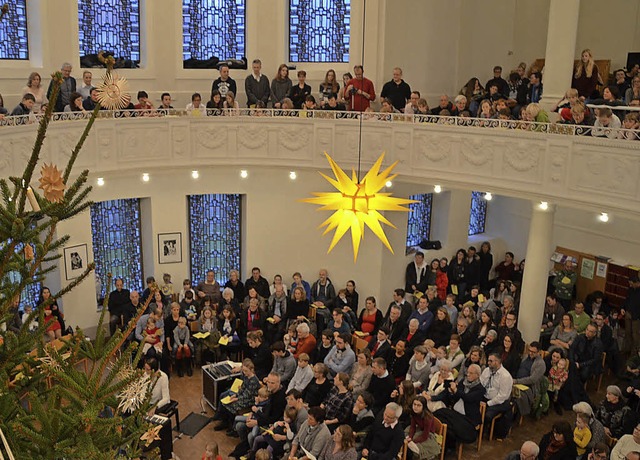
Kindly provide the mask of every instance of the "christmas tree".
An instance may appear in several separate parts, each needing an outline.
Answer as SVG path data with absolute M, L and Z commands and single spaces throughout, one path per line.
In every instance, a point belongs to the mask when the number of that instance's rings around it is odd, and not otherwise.
M 0 389 L 0 457 L 4 443 L 4 457 L 23 459 L 107 459 L 139 457 L 143 447 L 157 438 L 157 430 L 143 419 L 150 409 L 150 377 L 136 367 L 142 352 L 134 345 L 125 349 L 126 340 L 148 305 L 143 305 L 128 325 L 109 338 L 103 326 L 106 308 L 102 310 L 95 339 L 90 341 L 80 330 L 47 343 L 43 339 L 47 325 L 44 310 L 89 277 L 95 266 L 91 263 L 80 276 L 35 308 L 21 326 L 15 320 L 19 298 L 26 288 L 42 282 L 54 271 L 68 237 L 56 234 L 58 223 L 72 218 L 89 208 L 91 187 L 87 183 L 89 171 L 83 170 L 72 180 L 74 164 L 102 106 L 114 110 L 128 104 L 125 81 L 113 73 L 113 58 L 100 56 L 107 68 L 103 84 L 99 88 L 101 102 L 89 116 L 86 126 L 63 171 L 50 164 L 41 164 L 40 154 L 63 78 L 60 72 L 53 73 L 53 90 L 46 110 L 40 119 L 32 152 L 21 177 L 0 178 Z M 41 169 L 38 187 L 31 188 L 38 165 Z M 0 17 L 11 13 L 10 7 L 4 5 Z

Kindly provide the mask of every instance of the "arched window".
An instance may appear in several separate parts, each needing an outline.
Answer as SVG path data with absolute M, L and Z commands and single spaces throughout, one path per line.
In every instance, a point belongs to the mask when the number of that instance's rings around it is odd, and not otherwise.
M 102 298 L 105 294 L 113 289 L 113 283 L 116 278 L 122 278 L 126 289 L 142 292 L 143 284 L 143 275 L 140 200 L 135 198 L 133 199 L 120 199 L 94 203 L 91 207 L 91 223 L 94 261 L 96 265 L 95 273 L 100 282 L 101 294 L 96 293 L 98 298 Z M 111 273 L 113 277 L 111 286 L 107 285 L 107 273 Z
M 488 201 L 484 198 L 485 194 L 482 192 L 474 191 L 471 195 L 470 217 L 468 234 L 469 236 L 484 233 L 485 231 L 485 226 Z
M 79 43 L 81 63 L 84 56 L 96 54 L 100 51 L 112 53 L 116 59 L 120 58 L 130 61 L 140 61 L 140 0 L 78 0 Z M 126 67 L 133 67 L 132 63 L 125 64 Z
M 245 0 L 182 0 L 183 20 L 183 60 L 191 59 L 206 60 L 216 56 L 219 60 L 240 59 L 246 55 L 245 47 L 246 31 Z
M 430 239 L 430 231 L 431 213 L 433 194 L 430 193 L 426 194 L 419 194 L 408 197 L 419 202 L 408 204 L 411 211 L 408 217 L 406 246 L 407 250 L 413 247 L 418 246 L 420 242 Z
M 13 0 L 9 5 L 9 9 L 0 22 L 0 59 L 13 60 L 29 60 L 27 24 L 27 15 L 26 0 Z
M 192 195 L 188 196 L 190 243 L 191 277 L 194 285 L 204 280 L 207 270 L 214 269 L 217 281 L 222 285 L 226 282 L 230 269 L 241 270 L 241 242 L 242 236 L 241 213 L 241 194 L 207 194 L 205 195 Z
M 351 22 L 350 24 L 351 0 L 289 0 L 289 62 L 331 62 L 348 63 L 349 59 Z

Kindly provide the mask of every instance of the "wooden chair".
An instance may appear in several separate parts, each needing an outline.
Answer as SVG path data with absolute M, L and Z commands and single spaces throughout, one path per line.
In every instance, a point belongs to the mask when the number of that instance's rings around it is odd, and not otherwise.
M 314 321 L 316 320 L 317 308 L 316 306 L 312 305 L 310 305 L 308 314 L 308 318 L 310 321 Z M 317 331 L 320 332 L 322 331 Z
M 503 417 L 505 413 L 500 413 L 494 417 L 491 423 L 489 437 L 489 441 L 492 441 L 493 439 L 494 432 L 495 426 L 496 421 Z M 515 406 L 512 401 L 510 404 L 511 406 L 511 412 L 515 411 Z M 512 433 L 511 432 L 511 429 L 510 427 L 508 434 Z
M 602 371 L 598 377 L 597 390 L 597 392 L 599 392 L 601 387 L 602 381 L 605 371 L 606 352 L 603 352 L 602 356 L 601 369 Z
M 486 402 L 480 402 L 481 424 L 476 427 L 476 431 L 478 432 L 477 443 L 477 452 L 479 452 L 481 448 L 484 428 L 484 419 L 486 411 Z M 458 460 L 462 460 L 462 455 L 464 443 L 458 443 L 458 454 L 457 456 Z
M 444 460 L 446 449 L 446 444 L 447 424 L 442 423 L 438 418 L 434 416 L 434 428 L 436 433 L 441 436 L 441 449 L 440 460 Z
M 358 354 L 368 346 L 368 342 L 354 334 L 352 336 L 352 344 L 354 349 L 356 353 L 356 355 Z

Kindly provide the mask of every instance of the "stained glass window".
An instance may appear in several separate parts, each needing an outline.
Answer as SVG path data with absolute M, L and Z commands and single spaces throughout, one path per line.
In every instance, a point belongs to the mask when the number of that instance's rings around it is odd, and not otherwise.
M 79 41 L 80 57 L 95 54 L 100 51 L 113 52 L 114 57 L 135 61 L 140 61 L 140 0 L 78 0 Z
M 191 278 L 195 284 L 205 279 L 206 271 L 212 268 L 215 272 L 216 279 L 220 284 L 224 284 L 231 269 L 240 270 L 241 258 L 241 239 L 242 235 L 241 214 L 241 195 L 235 194 L 208 194 L 204 195 L 192 195 L 188 197 L 190 228 L 190 244 Z
M 9 9 L 0 22 L 0 59 L 15 60 L 29 60 L 26 0 L 15 0 L 9 3 Z
M 20 297 L 20 309 L 23 309 L 26 304 L 32 307 L 36 307 L 40 293 L 42 284 L 39 280 L 26 286 L 22 291 Z M 22 275 L 17 271 L 11 271 L 7 273 L 7 281 L 12 284 L 15 285 L 20 283 L 22 279 Z M 23 254 L 24 246 L 21 244 L 15 248 L 16 254 Z M 7 244 L 10 244 L 11 240 L 7 240 Z
M 183 18 L 183 56 L 184 60 L 191 59 L 206 60 L 216 56 L 219 60 L 242 59 L 245 55 L 245 29 L 246 25 L 245 8 L 246 0 L 182 0 Z
M 108 290 L 113 289 L 113 283 L 116 278 L 122 278 L 126 289 L 142 292 L 143 284 L 143 274 L 142 251 L 140 205 L 140 199 L 120 199 L 95 203 L 91 205 L 91 223 L 94 261 L 96 265 L 95 272 L 102 286 L 102 297 Z M 111 286 L 107 285 L 108 273 L 111 273 L 113 278 Z
M 349 63 L 350 35 L 350 0 L 289 0 L 289 62 L 338 62 Z
M 488 202 L 484 197 L 484 192 L 473 191 L 471 195 L 470 217 L 468 235 L 473 235 L 480 234 L 485 232 L 485 226 L 487 211 L 487 206 Z
M 431 211 L 433 194 L 430 193 L 426 194 L 419 194 L 408 197 L 419 202 L 408 204 L 411 211 L 408 218 L 406 248 L 408 249 L 419 245 L 421 241 L 430 239 L 430 231 Z

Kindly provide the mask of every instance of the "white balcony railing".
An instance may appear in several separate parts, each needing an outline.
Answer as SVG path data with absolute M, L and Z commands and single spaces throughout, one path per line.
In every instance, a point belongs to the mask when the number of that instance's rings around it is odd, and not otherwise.
M 596 137 L 591 136 L 590 127 L 516 121 L 396 114 L 364 113 L 361 121 L 358 113 L 326 111 L 289 111 L 265 109 L 232 109 L 215 113 L 223 116 L 195 116 L 182 110 L 140 112 L 136 111 L 102 112 L 78 159 L 78 167 L 88 169 L 96 175 L 163 168 L 184 168 L 214 166 L 274 166 L 319 169 L 329 168 L 322 152 L 328 152 L 345 168 L 356 166 L 358 156 L 359 131 L 362 126 L 362 167 L 372 164 L 384 150 L 387 155 L 384 163 L 399 162 L 396 171 L 406 180 L 425 184 L 425 192 L 435 183 L 451 187 L 478 190 L 583 208 L 640 217 L 640 142 Z M 0 139 L 3 153 L 0 157 L 0 174 L 4 177 L 21 173 L 31 150 L 36 131 L 35 117 L 5 117 L 0 123 Z M 63 113 L 54 115 L 43 150 L 42 161 L 64 164 L 84 128 L 86 114 Z M 632 139 L 637 131 L 617 130 L 602 133 L 615 139 L 621 133 Z

